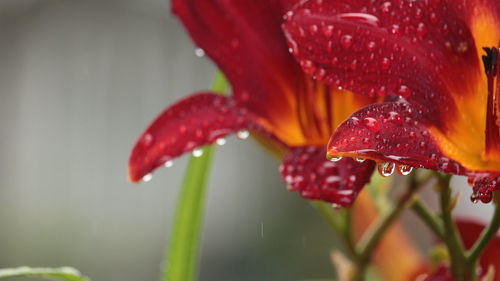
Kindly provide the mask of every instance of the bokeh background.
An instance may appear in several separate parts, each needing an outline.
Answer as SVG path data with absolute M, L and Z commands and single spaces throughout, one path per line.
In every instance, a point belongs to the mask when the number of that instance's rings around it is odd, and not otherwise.
M 195 48 L 177 20 L 170 12 L 169 0 L 1 0 L 0 8 L 0 267 L 29 266 L 74 266 L 96 281 L 136 281 L 159 280 L 162 258 L 187 157 L 177 160 L 172 168 L 157 170 L 151 182 L 135 185 L 127 182 L 126 167 L 129 152 L 138 136 L 151 120 L 168 105 L 186 95 L 209 87 L 216 67 L 207 59 L 195 57 Z M 201 261 L 201 280 L 296 280 L 331 276 L 334 272 L 328 258 L 330 250 L 338 245 L 331 230 L 309 205 L 296 194 L 288 192 L 279 179 L 278 161 L 251 140 L 241 141 L 231 136 L 226 145 L 217 150 L 209 190 Z M 488 207 L 477 208 L 468 202 L 469 191 L 461 178 L 453 184 L 465 194 L 459 214 L 487 219 L 490 211 Z M 429 246 L 430 236 L 410 214 L 405 217 L 423 249 Z

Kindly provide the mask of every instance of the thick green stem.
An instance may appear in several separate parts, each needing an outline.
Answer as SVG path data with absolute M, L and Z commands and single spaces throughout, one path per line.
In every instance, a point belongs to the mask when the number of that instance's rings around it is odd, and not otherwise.
M 452 217 L 452 212 L 455 203 L 450 196 L 452 192 L 449 186 L 451 175 L 446 175 L 438 174 L 438 187 L 440 195 L 440 201 L 441 215 L 444 227 L 445 233 L 443 242 L 446 244 L 450 257 L 450 263 L 451 271 L 456 281 L 465 281 L 470 280 L 472 272 L 468 272 L 466 265 L 465 249 L 455 224 Z
M 498 204 L 495 204 L 495 209 L 493 217 L 490 223 L 487 228 L 483 231 L 478 239 L 468 252 L 466 256 L 469 267 L 471 270 L 475 270 L 479 261 L 480 256 L 484 251 L 489 243 L 495 236 L 497 232 L 500 227 L 500 208 Z

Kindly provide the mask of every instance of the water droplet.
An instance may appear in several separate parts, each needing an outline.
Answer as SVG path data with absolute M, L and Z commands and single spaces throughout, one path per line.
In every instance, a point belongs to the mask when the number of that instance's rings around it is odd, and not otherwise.
M 236 133 L 238 134 L 236 134 L 239 139 L 244 140 L 248 138 L 250 134 L 249 131 L 245 130 L 241 130 Z
M 192 151 L 192 155 L 195 157 L 201 157 L 203 154 L 203 149 L 199 148 L 197 148 Z
M 397 35 L 401 35 L 401 33 L 399 25 L 394 24 L 393 26 L 392 24 L 391 31 L 390 29 L 391 34 Z
M 195 50 L 195 54 L 197 57 L 201 57 L 200 58 L 205 56 L 205 51 L 201 48 L 196 48 Z
M 142 179 L 144 182 L 148 182 L 152 180 L 153 175 L 150 173 L 146 174 L 145 177 L 144 175 Z
M 330 161 L 335 162 L 337 162 L 341 160 L 343 158 L 340 156 L 331 156 L 330 159 Z
M 411 94 L 411 90 L 405 85 L 401 85 L 398 91 L 399 96 L 400 96 L 405 99 L 407 99 Z
M 340 205 L 336 203 L 332 203 L 332 208 L 333 208 L 337 210 L 341 209 L 341 205 Z
M 390 69 L 388 68 L 392 65 L 391 64 L 390 60 L 386 57 L 385 57 L 381 60 L 380 65 L 381 63 L 381 68 L 384 70 Z
M 412 171 L 413 169 L 414 168 L 408 165 L 399 164 L 398 166 L 397 164 L 397 170 L 398 174 L 403 175 L 401 176 L 406 176 L 410 174 Z
M 351 35 L 345 34 L 347 35 L 343 35 L 340 40 L 341 45 L 346 49 L 349 49 L 352 45 L 353 41 L 353 37 Z
M 164 165 L 165 167 L 169 168 L 173 166 L 174 164 L 175 163 L 171 160 L 167 161 L 166 161 Z
M 323 28 L 323 32 L 324 36 L 328 38 L 332 36 L 334 30 L 334 26 L 332 25 L 328 25 Z
M 355 161 L 359 163 L 362 163 L 366 161 L 366 159 L 357 157 L 353 159 L 355 160 Z
M 376 47 L 376 43 L 374 41 L 370 41 L 367 45 L 367 47 L 368 51 L 372 52 Z
M 226 140 L 225 138 L 219 138 L 216 140 L 216 144 L 220 146 L 221 146 L 225 145 L 227 141 Z
M 141 144 L 145 147 L 149 147 L 152 143 L 153 142 L 153 138 L 152 134 L 148 133 L 147 133 L 142 137 L 141 141 Z
M 385 2 L 381 5 L 381 9 L 383 13 L 389 13 L 391 9 L 391 5 L 392 6 L 391 2 Z
M 379 27 L 380 23 L 379 19 L 375 16 L 371 14 L 361 13 L 342 13 L 344 14 L 340 14 L 336 17 L 338 17 L 341 19 L 351 21 L 349 22 L 355 21 L 362 24 L 374 26 L 372 27 Z
M 378 163 L 377 168 L 380 175 L 384 177 L 388 177 L 388 176 L 392 175 L 395 169 L 395 163 L 393 162 L 381 162 L 383 163 Z
M 418 24 L 417 31 L 417 35 L 420 37 L 422 37 L 426 35 L 427 31 L 427 29 L 424 23 L 422 23 L 422 22 Z
M 458 44 L 457 51 L 461 53 L 465 53 L 468 49 L 468 45 L 467 42 L 463 42 L 465 41 L 461 42 Z
M 312 24 L 309 28 L 310 33 L 313 35 L 314 35 L 316 34 L 318 30 L 318 26 L 314 24 Z
M 479 202 L 480 198 L 479 200 L 479 196 L 478 193 L 474 192 L 473 192 L 470 197 L 471 202 L 475 204 Z
M 351 62 L 350 67 L 353 71 L 356 70 L 357 66 L 357 59 L 355 59 Z
M 486 204 L 491 202 L 493 198 L 493 194 L 492 193 L 490 190 L 486 190 L 486 191 L 479 194 L 480 200 L 484 203 Z
M 375 119 L 371 117 L 367 117 L 363 119 L 364 126 L 365 125 L 370 131 L 374 132 L 378 132 L 380 129 L 380 123 Z

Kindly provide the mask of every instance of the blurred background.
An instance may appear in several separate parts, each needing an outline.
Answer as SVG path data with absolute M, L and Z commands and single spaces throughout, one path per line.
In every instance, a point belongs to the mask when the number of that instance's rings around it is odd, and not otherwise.
M 177 160 L 172 168 L 157 170 L 151 182 L 135 185 L 127 182 L 126 167 L 129 153 L 138 136 L 154 117 L 168 105 L 186 95 L 209 87 L 215 68 L 208 59 L 195 56 L 195 48 L 180 24 L 171 13 L 168 0 L 1 0 L 0 8 L 0 267 L 29 266 L 74 266 L 96 281 L 160 280 L 161 262 L 187 157 Z M 232 137 L 216 153 L 208 195 L 201 268 L 201 280 L 297 280 L 309 278 L 331 277 L 334 271 L 329 261 L 329 250 L 338 246 L 329 227 L 315 212 L 306 201 L 287 191 L 279 178 L 278 161 L 251 140 L 242 141 Z M 420 239 L 420 245 L 425 248 L 429 245 L 430 235 L 409 215 L 405 218 Z M 469 191 L 461 178 L 454 184 L 464 192 L 461 214 L 470 215 Z M 486 219 L 490 209 L 474 206 L 476 216 Z

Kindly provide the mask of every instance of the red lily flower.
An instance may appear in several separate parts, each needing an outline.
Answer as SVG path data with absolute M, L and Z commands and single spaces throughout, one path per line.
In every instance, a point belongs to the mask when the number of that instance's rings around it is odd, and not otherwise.
M 207 92 L 195 94 L 168 108 L 158 116 L 140 137 L 132 152 L 129 162 L 129 180 L 136 182 L 163 164 L 184 153 L 213 142 L 231 133 L 252 131 L 277 146 L 283 147 L 288 152 L 280 169 L 284 181 L 305 198 L 322 200 L 344 206 L 350 206 L 360 189 L 367 183 L 374 168 L 374 161 L 358 163 L 349 158 L 335 163 L 325 160 L 326 145 L 333 130 L 354 111 L 375 101 L 373 97 L 355 96 L 351 93 L 328 86 L 305 74 L 288 50 L 285 37 L 281 29 L 284 14 L 296 1 L 274 1 L 174 0 L 172 4 L 174 12 L 178 15 L 194 40 L 217 64 L 231 82 L 233 93 L 231 98 Z
M 327 84 L 340 86 L 362 96 L 386 96 L 385 102 L 368 106 L 356 112 L 338 128 L 332 136 L 328 146 L 328 153 L 335 156 L 363 157 L 381 162 L 390 162 L 381 166 L 383 174 L 390 174 L 396 163 L 403 170 L 409 170 L 408 166 L 432 169 L 447 173 L 469 176 L 470 184 L 474 186 L 473 201 L 491 202 L 491 191 L 500 188 L 500 132 L 499 128 L 500 84 L 495 85 L 498 75 L 498 47 L 500 43 L 500 0 L 374 0 L 370 1 L 348 0 L 315 0 L 302 3 L 289 13 L 283 28 L 287 35 L 289 45 L 300 62 L 305 72 L 316 76 Z M 310 29 L 323 31 L 313 35 Z
M 493 267 L 494 271 L 494 281 L 500 281 L 500 236 L 497 236 L 492 239 L 481 256 L 479 266 L 478 275 L 482 277 L 488 274 L 489 267 Z M 464 245 L 467 249 L 471 248 L 482 232 L 484 230 L 485 226 L 474 221 L 466 220 L 458 220 L 456 224 L 464 243 Z M 453 281 L 454 279 L 446 265 L 441 265 L 435 272 L 427 277 L 424 281 Z

